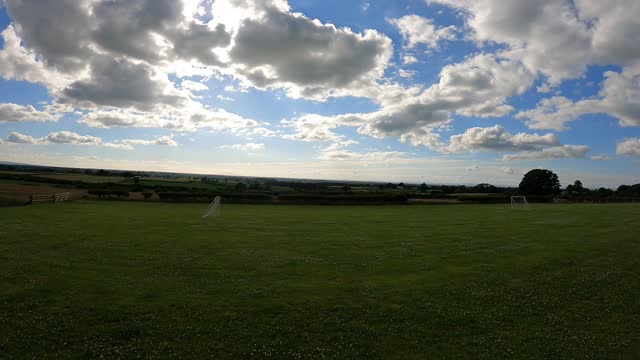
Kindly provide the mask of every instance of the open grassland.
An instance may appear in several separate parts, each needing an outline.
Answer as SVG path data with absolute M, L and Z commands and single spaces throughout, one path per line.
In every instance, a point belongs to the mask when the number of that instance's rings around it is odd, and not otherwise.
M 633 357 L 638 350 L 640 318 L 640 205 L 533 205 L 532 211 L 512 211 L 506 205 L 338 207 L 224 205 L 222 218 L 199 219 L 206 206 L 120 202 L 83 202 L 0 209 L 0 358 L 224 358 L 485 359 L 590 359 Z

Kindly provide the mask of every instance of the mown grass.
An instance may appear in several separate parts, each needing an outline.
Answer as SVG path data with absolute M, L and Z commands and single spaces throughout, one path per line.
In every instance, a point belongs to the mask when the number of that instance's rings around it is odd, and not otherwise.
M 0 358 L 288 358 L 421 359 L 429 358 L 510 359 L 589 359 L 634 357 L 640 332 L 640 205 L 533 205 L 532 211 L 511 211 L 507 205 L 341 207 L 225 205 L 220 219 L 200 219 L 204 205 L 115 202 L 83 202 L 0 209 Z

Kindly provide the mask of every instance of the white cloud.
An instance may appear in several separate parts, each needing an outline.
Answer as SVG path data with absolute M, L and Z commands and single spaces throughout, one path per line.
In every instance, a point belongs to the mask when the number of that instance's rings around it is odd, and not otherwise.
M 234 99 L 230 97 L 222 96 L 224 95 L 217 95 L 216 98 L 222 101 L 234 101 Z
M 285 134 L 282 138 L 309 142 L 339 142 L 344 139 L 344 136 L 338 135 L 333 131 L 337 126 L 341 124 L 339 117 L 330 117 L 312 114 L 308 114 L 292 120 L 282 120 L 280 123 L 287 127 L 293 128 L 296 131 L 292 134 Z
M 411 55 L 404 55 L 402 58 L 402 64 L 405 65 L 409 65 L 414 64 L 418 62 L 418 59 L 415 57 Z
M 416 15 L 407 15 L 397 19 L 391 19 L 388 21 L 399 29 L 404 39 L 406 48 L 412 48 L 419 44 L 423 44 L 430 48 L 437 48 L 440 42 L 446 40 L 454 40 L 456 37 L 456 26 L 438 27 L 434 24 L 432 19 L 426 18 Z
M 623 141 L 617 144 L 616 151 L 616 155 L 622 155 L 634 157 L 640 157 L 640 138 L 630 138 Z
M 549 85 L 556 85 L 565 79 L 579 78 L 590 64 L 609 64 L 628 65 L 640 59 L 640 50 L 634 42 L 640 35 L 640 22 L 636 14 L 640 12 L 640 3 L 634 0 L 617 0 L 606 2 L 598 0 L 549 0 L 541 1 L 515 0 L 506 2 L 501 0 L 427 0 L 427 2 L 444 4 L 463 11 L 467 28 L 471 30 L 470 37 L 480 43 L 496 43 L 508 45 L 501 55 L 522 62 L 530 71 L 547 76 Z M 620 29 L 624 29 L 623 35 Z
M 534 151 L 530 151 L 518 154 L 504 155 L 502 158 L 503 161 L 526 160 L 548 160 L 572 158 L 584 158 L 586 154 L 590 149 L 590 147 L 582 145 L 565 145 Z
M 135 145 L 177 146 L 178 145 L 172 138 L 172 136 L 160 136 L 153 140 L 133 139 L 116 140 L 112 142 L 103 142 L 102 138 L 88 135 L 82 135 L 68 131 L 59 131 L 50 133 L 42 138 L 36 138 L 16 132 L 12 132 L 4 141 L 8 143 L 33 144 L 60 144 L 83 145 L 88 145 L 99 146 L 123 150 L 133 150 Z
M 180 86 L 184 89 L 195 92 L 204 91 L 209 90 L 208 86 L 200 82 L 196 82 L 191 80 L 183 80 Z
M 135 148 L 131 145 L 120 143 L 105 142 L 100 145 L 108 148 L 112 148 L 122 150 L 134 150 Z
M 483 128 L 476 127 L 468 129 L 462 134 L 451 136 L 449 145 L 442 149 L 447 152 L 463 152 L 484 150 L 501 151 L 521 151 L 537 149 L 547 146 L 554 146 L 559 145 L 559 139 L 553 134 L 549 133 L 544 135 L 520 133 L 513 135 L 507 132 L 502 126 L 496 125 L 495 127 Z
M 3 140 L 8 143 L 30 144 L 36 144 L 41 141 L 40 140 L 28 135 L 20 134 L 22 133 L 12 132 Z
M 412 78 L 416 73 L 416 71 L 407 70 L 401 69 L 398 70 L 398 74 L 400 77 L 407 78 Z
M 544 128 L 560 130 L 567 130 L 566 124 L 585 114 L 592 114 L 603 113 L 617 118 L 621 127 L 640 126 L 640 63 L 633 66 L 625 67 L 621 73 L 610 71 L 604 73 L 605 78 L 598 96 L 574 102 L 565 97 L 559 96 L 541 100 L 536 108 L 520 112 L 515 116 L 519 119 L 526 119 L 527 127 L 540 129 Z
M 362 161 L 390 161 L 394 159 L 402 158 L 407 153 L 394 151 L 382 152 L 376 152 L 358 153 L 347 150 L 331 149 L 329 150 L 323 151 L 319 157 L 319 159 L 323 160 L 338 161 L 351 161 L 355 160 Z
M 240 150 L 245 151 L 263 151 L 265 148 L 265 144 L 261 143 L 247 143 L 246 144 L 242 144 L 224 145 L 219 147 L 222 149 Z
M 0 103 L 0 122 L 15 122 L 38 121 L 56 121 L 60 118 L 60 114 L 55 114 L 53 115 L 47 112 L 37 110 L 33 106 L 29 105 L 24 106 L 11 103 Z
M 136 145 L 142 145 L 146 146 L 150 145 L 167 146 L 178 146 L 178 143 L 172 139 L 172 136 L 160 136 L 155 139 L 151 140 L 135 139 L 130 139 L 118 140 L 117 143 L 131 146 Z
M 102 128 L 123 127 L 152 128 L 162 128 L 179 131 L 194 131 L 200 129 L 205 129 L 217 131 L 237 131 L 241 129 L 254 127 L 258 125 L 257 121 L 245 118 L 221 109 L 208 109 L 195 102 L 183 109 L 166 108 L 162 113 L 111 109 L 107 109 L 88 113 L 81 117 L 80 122 L 89 126 Z
M 611 159 L 609 155 L 605 154 L 599 154 L 601 155 L 597 155 L 591 156 L 591 159 L 595 161 L 604 161 L 609 160 Z
M 47 66 L 41 59 L 39 60 L 35 51 L 21 47 L 21 40 L 14 26 L 10 24 L 1 34 L 3 41 L 3 47 L 0 51 L 0 76 L 6 79 L 31 82 L 32 83 L 40 83 L 50 88 L 62 88 L 71 82 L 71 78 L 56 70 Z
M 250 137 L 256 136 L 263 137 L 271 137 L 276 136 L 276 132 L 272 130 L 268 129 L 264 127 L 258 127 L 256 128 L 246 128 L 240 129 L 235 132 L 236 134 L 245 136 Z
M 102 143 L 102 139 L 98 137 L 90 136 L 80 135 L 76 133 L 67 131 L 52 132 L 43 139 L 49 142 L 59 144 L 73 144 L 92 145 L 96 145 Z
M 514 171 L 511 167 L 502 167 L 502 171 L 504 174 L 511 175 L 515 172 Z
M 378 138 L 395 136 L 414 145 L 423 145 L 438 149 L 441 145 L 433 130 L 450 123 L 452 113 L 468 116 L 487 117 L 508 115 L 514 108 L 505 104 L 507 97 L 523 93 L 533 82 L 533 76 L 516 63 L 487 54 L 479 54 L 459 63 L 445 66 L 440 73 L 440 81 L 421 92 L 408 94 L 399 92 L 398 96 L 385 101 L 379 110 L 369 113 L 344 114 L 331 117 L 316 115 L 305 115 L 296 120 L 284 121 L 285 125 L 295 126 L 297 133 L 285 137 L 308 141 L 334 141 L 339 137 L 333 130 L 339 126 L 358 126 L 358 133 Z

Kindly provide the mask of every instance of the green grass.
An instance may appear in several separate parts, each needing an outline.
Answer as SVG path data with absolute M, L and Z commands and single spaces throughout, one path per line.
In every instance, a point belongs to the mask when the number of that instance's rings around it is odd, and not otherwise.
M 123 202 L 84 202 L 0 209 L 0 358 L 222 358 L 487 359 L 586 359 L 617 358 L 637 352 L 640 328 L 640 205 L 533 205 L 532 211 L 511 211 L 507 205 L 341 207 L 267 206 L 224 205 L 222 218 L 199 219 L 206 206 Z

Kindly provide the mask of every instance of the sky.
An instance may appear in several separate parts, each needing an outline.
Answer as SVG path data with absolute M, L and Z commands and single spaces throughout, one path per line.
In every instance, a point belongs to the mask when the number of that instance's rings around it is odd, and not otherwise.
M 640 17 L 640 0 L 352 0 L 59 0 L 0 0 L 0 161 L 59 166 L 253 176 L 445 184 L 488 184 L 517 186 L 525 172 L 535 168 L 546 168 L 558 173 L 563 187 L 579 179 L 589 188 L 640 183 Z

